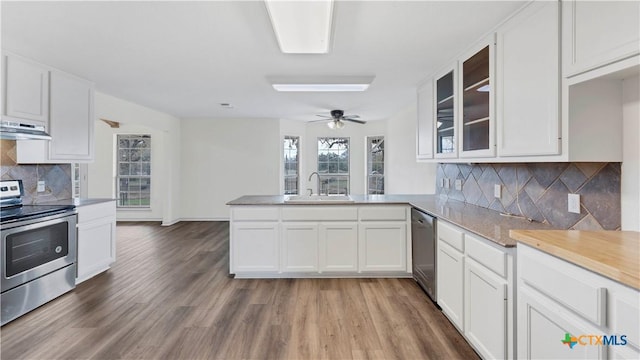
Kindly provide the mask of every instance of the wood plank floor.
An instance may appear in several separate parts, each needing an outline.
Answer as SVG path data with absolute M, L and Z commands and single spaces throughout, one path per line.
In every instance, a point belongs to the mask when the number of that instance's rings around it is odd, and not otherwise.
M 228 222 L 184 222 L 165 228 L 155 223 L 128 222 L 117 224 L 117 261 L 111 270 L 81 284 L 73 291 L 0 328 L 0 359 L 353 359 L 476 359 L 477 355 L 442 314 L 411 279 L 308 279 L 242 280 L 228 278 Z

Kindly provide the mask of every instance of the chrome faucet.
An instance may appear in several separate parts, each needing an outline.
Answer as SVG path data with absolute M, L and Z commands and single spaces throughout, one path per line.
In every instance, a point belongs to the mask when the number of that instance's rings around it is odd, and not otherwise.
M 308 181 L 312 181 L 311 180 L 314 174 L 316 175 L 317 179 L 317 189 L 318 195 L 321 195 L 321 191 L 320 186 L 321 186 L 320 177 L 318 173 L 316 172 L 312 172 L 309 177 Z M 310 194 L 313 195 L 313 193 Z

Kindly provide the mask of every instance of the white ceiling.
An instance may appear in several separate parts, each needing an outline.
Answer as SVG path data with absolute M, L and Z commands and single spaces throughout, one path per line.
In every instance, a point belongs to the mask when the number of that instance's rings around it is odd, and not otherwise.
M 183 118 L 198 117 L 262 117 L 313 120 L 315 114 L 343 108 L 348 114 L 359 114 L 365 121 L 389 118 L 414 100 L 416 85 L 479 38 L 520 6 L 524 2 L 488 1 L 459 2 L 455 1 L 337 1 L 334 11 L 334 27 L 331 52 L 324 55 L 293 55 L 280 53 L 263 1 L 163 2 L 2 2 L 2 48 L 94 81 L 99 91 Z M 270 76 L 324 76 L 375 75 L 375 79 L 368 91 L 361 93 L 279 93 L 273 90 L 266 78 Z M 232 103 L 233 109 L 220 108 L 219 103 Z

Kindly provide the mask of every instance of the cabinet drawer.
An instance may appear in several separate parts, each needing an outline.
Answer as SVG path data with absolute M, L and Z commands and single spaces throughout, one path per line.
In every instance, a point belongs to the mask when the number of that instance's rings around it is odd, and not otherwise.
M 468 234 L 466 236 L 466 249 L 467 255 L 491 270 L 499 275 L 503 277 L 507 277 L 507 258 L 506 253 L 487 244 L 482 240 Z
M 442 221 L 437 221 L 437 233 L 438 239 L 448 244 L 461 252 L 464 252 L 464 233 L 453 226 L 446 223 Z
M 359 210 L 360 219 L 364 221 L 401 221 L 406 220 L 406 207 L 384 206 L 363 206 Z
M 588 320 L 600 326 L 606 326 L 606 309 L 607 289 L 586 282 L 580 279 L 590 279 L 585 277 L 586 271 L 577 267 L 533 250 L 525 245 L 520 245 L 518 251 L 518 261 L 521 265 L 519 277 L 527 284 Z
M 235 221 L 277 221 L 279 217 L 277 207 L 246 207 L 236 207 L 232 208 L 232 219 Z
M 82 206 L 77 207 L 78 215 L 78 224 L 86 223 L 92 221 L 96 219 L 107 217 L 112 217 L 115 219 L 116 214 L 116 210 L 115 201 L 111 201 L 107 202 Z
M 282 221 L 289 221 L 353 221 L 357 220 L 357 214 L 358 210 L 356 206 L 337 206 L 329 205 L 307 206 L 290 205 L 290 206 L 282 206 Z

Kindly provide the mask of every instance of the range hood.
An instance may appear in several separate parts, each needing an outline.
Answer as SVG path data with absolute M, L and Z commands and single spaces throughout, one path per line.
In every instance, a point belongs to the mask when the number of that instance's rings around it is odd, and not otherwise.
M 45 127 L 41 125 L 25 123 L 14 121 L 8 121 L 4 120 L 0 122 L 0 139 L 19 140 L 51 140 L 51 136 L 45 132 Z

